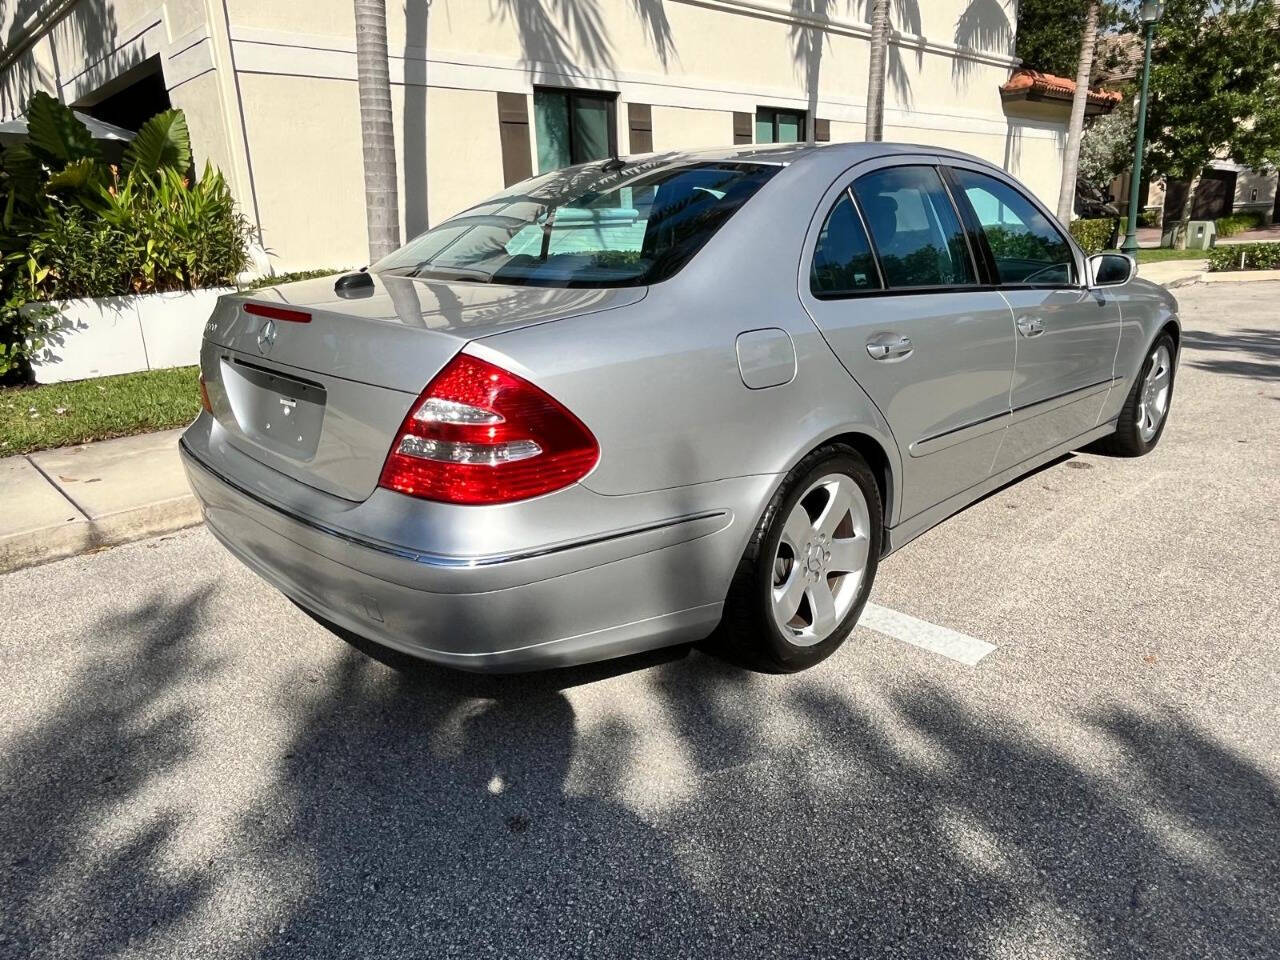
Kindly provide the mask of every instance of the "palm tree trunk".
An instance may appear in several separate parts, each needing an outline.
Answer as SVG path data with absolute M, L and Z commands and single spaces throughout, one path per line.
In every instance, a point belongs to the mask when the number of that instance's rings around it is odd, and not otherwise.
M 395 145 L 390 86 L 385 0 L 354 0 L 357 50 L 357 63 L 367 222 L 370 260 L 375 261 L 400 247 L 399 208 Z
M 886 70 L 886 58 L 889 29 L 889 0 L 870 0 L 871 35 L 869 56 L 870 60 L 865 127 L 865 139 L 870 142 L 883 140 L 884 101 Z
M 1090 82 L 1095 52 L 1099 7 L 1097 0 L 1093 0 L 1088 4 L 1082 36 L 1081 49 L 1069 123 L 1066 147 L 1064 155 L 1057 216 L 1062 225 L 1069 225 L 1072 216 L 1078 172 L 1080 150 Z

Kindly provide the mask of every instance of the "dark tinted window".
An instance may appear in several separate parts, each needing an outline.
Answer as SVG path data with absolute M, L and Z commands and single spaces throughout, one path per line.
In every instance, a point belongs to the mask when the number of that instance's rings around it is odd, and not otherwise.
M 890 288 L 962 285 L 976 282 L 963 230 L 937 171 L 932 166 L 891 167 L 865 175 L 855 182 L 854 189 L 875 243 L 886 285 Z
M 846 191 L 833 207 L 819 235 L 812 260 L 810 285 L 814 296 L 837 296 L 865 290 L 879 289 L 881 284 L 869 243 L 861 220 Z
M 572 165 L 608 158 L 617 153 L 614 144 L 614 96 L 552 89 L 537 88 L 534 92 L 534 114 L 537 139 L 539 172 L 544 173 Z
M 756 143 L 785 143 L 802 141 L 805 137 L 806 113 L 761 107 L 756 112 Z
M 1071 284 L 1074 274 L 1074 261 L 1070 246 L 1059 230 L 1020 192 L 996 178 L 964 169 L 952 169 L 954 179 L 966 196 L 980 223 L 996 264 L 999 282 L 1006 284 Z

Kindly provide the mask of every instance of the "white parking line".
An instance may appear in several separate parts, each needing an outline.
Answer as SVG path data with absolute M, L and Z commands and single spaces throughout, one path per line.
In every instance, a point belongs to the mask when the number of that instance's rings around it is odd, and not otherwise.
M 868 602 L 862 613 L 859 624 L 891 637 L 944 656 L 968 666 L 973 666 L 990 653 L 997 649 L 995 645 L 929 622 Z

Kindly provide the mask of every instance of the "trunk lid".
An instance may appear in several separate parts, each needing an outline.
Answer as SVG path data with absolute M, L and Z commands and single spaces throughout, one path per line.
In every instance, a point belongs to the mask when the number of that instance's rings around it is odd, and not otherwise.
M 534 324 L 627 305 L 644 298 L 645 288 L 581 289 L 505 286 L 375 276 L 374 286 L 351 298 L 336 295 L 331 277 L 222 297 L 206 327 L 201 363 L 213 413 L 235 448 L 299 481 L 345 499 L 363 500 L 371 494 L 397 431 L 413 402 L 436 374 L 468 341 Z

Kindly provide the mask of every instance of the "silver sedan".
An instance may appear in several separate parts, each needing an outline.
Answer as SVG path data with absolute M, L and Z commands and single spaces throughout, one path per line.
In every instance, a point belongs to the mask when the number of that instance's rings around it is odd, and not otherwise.
M 991 490 L 1072 449 L 1096 442 L 1121 455 L 1141 455 L 1158 443 L 1170 406 L 1181 333 L 1173 297 L 1134 276 L 1134 262 L 1118 253 L 1086 257 L 1037 200 L 1003 171 L 971 156 L 913 145 L 850 144 L 815 147 L 745 148 L 613 159 L 536 177 L 445 221 L 364 272 L 223 297 L 208 324 L 202 354 L 203 413 L 182 438 L 183 459 L 211 531 L 241 560 L 322 622 L 376 644 L 467 670 L 517 670 L 606 658 L 722 633 L 726 648 L 762 669 L 796 671 L 826 658 L 852 633 L 882 558 Z

